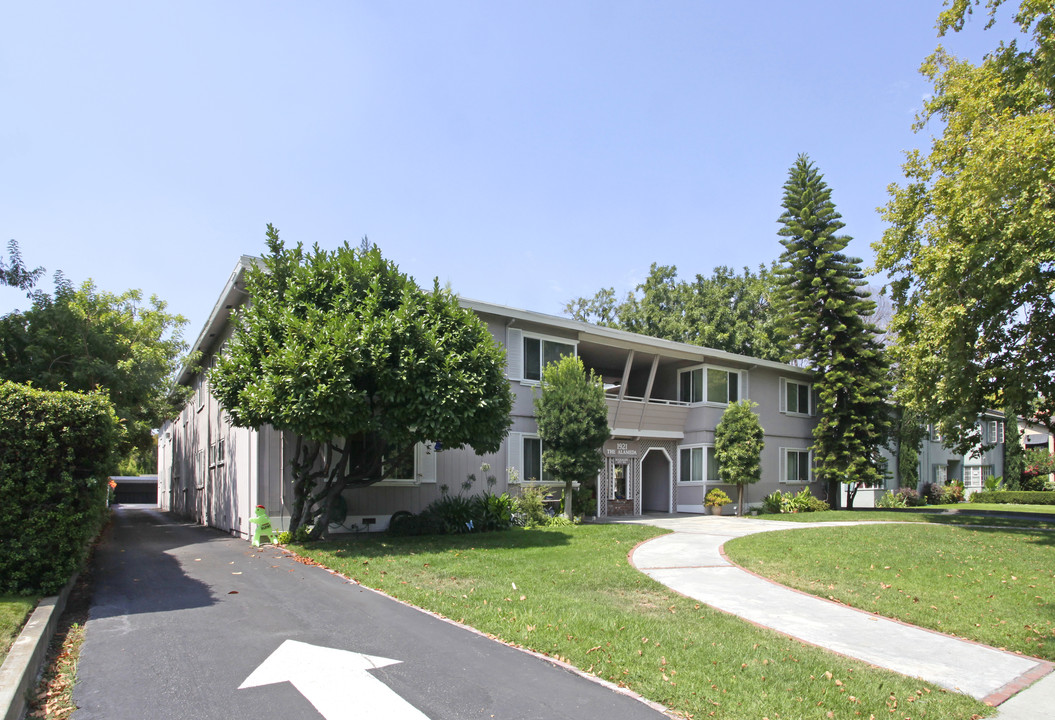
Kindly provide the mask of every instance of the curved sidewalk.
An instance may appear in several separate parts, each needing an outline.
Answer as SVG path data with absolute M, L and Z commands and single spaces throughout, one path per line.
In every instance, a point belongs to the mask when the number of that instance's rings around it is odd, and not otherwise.
M 1049 717 L 1033 713 L 1033 707 L 1049 709 L 1055 705 L 1055 676 L 1050 663 L 898 622 L 794 590 L 755 575 L 730 562 L 721 551 L 726 540 L 754 533 L 779 530 L 797 530 L 859 523 L 792 523 L 732 517 L 668 516 L 631 521 L 671 529 L 674 533 L 645 542 L 632 552 L 631 563 L 644 573 L 680 593 L 747 620 L 845 655 L 972 696 L 996 706 L 1022 689 L 1036 683 L 1001 707 L 1000 718 L 1017 719 Z

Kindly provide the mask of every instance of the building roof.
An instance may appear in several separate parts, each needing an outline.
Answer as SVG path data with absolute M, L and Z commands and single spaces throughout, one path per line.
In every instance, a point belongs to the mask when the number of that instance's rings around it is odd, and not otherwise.
M 812 375 L 809 370 L 778 362 L 761 359 L 712 348 L 656 338 L 631 332 L 588 323 L 560 316 L 525 310 L 468 298 L 458 297 L 462 306 L 475 312 L 507 318 L 513 324 L 519 322 L 545 326 L 577 334 L 580 340 L 700 362 L 711 361 L 723 361 L 775 369 L 803 376 Z M 247 298 L 243 280 L 245 271 L 251 267 L 262 267 L 262 258 L 244 255 L 239 258 L 205 325 L 191 348 L 191 352 L 207 356 L 222 336 L 232 311 Z M 197 363 L 185 363 L 177 376 L 177 384 L 188 385 L 198 370 Z

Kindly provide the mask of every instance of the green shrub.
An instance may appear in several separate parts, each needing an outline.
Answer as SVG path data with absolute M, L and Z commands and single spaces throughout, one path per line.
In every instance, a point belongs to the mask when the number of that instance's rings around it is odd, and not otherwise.
M 970 501 L 974 503 L 1055 505 L 1055 492 L 1051 491 L 980 491 L 972 494 Z
M 908 506 L 905 498 L 901 493 L 896 494 L 892 491 L 888 491 L 876 501 L 876 507 L 881 508 L 904 508 Z
M 508 530 L 513 524 L 514 500 L 507 493 L 497 496 L 490 492 L 475 498 L 476 507 L 475 530 L 480 531 L 495 531 Z
M 782 493 L 778 490 L 763 498 L 761 511 L 766 514 L 777 514 L 781 512 Z
M 949 504 L 962 502 L 964 499 L 964 485 L 956 480 L 943 487 L 942 499 L 942 503 Z
M 0 385 L 0 563 L 0 592 L 54 594 L 64 585 L 83 559 L 90 541 L 98 531 L 106 515 L 107 477 L 116 467 L 115 450 L 122 436 L 111 404 L 104 395 L 44 391 L 4 381 Z
M 714 488 L 707 493 L 704 500 L 704 505 L 708 507 L 720 507 L 732 502 L 728 495 L 722 490 L 718 488 Z
M 547 526 L 550 517 L 545 505 L 545 489 L 535 486 L 522 487 L 521 495 L 516 499 L 516 512 L 518 516 L 518 524 L 528 527 Z
M 763 513 L 784 513 L 817 512 L 830 510 L 830 504 L 812 495 L 809 487 L 805 487 L 798 493 L 783 493 L 779 490 L 764 498 L 762 509 Z
M 900 487 L 896 494 L 904 499 L 906 507 L 918 507 L 925 504 L 925 500 L 916 489 L 909 487 Z
M 275 538 L 275 543 L 281 545 L 289 544 L 292 539 L 292 535 L 287 531 L 280 531 Z

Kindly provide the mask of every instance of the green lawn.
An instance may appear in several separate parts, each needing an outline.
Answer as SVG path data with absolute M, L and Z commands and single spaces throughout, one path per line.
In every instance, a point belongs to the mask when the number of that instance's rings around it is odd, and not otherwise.
M 890 510 L 863 511 L 833 510 L 832 511 L 785 514 L 772 514 L 760 515 L 758 519 L 803 523 L 834 522 L 834 521 L 875 522 L 883 521 L 925 523 L 965 526 L 981 526 L 1008 528 L 1055 530 L 1055 518 L 1050 521 L 984 516 L 974 516 L 967 514 L 951 514 Z M 975 507 L 987 509 L 994 507 L 1002 509 L 1012 507 L 1005 505 L 996 506 L 980 505 L 961 505 L 951 506 L 960 509 Z M 1030 508 L 1038 506 L 1013 506 L 1019 508 Z
M 34 596 L 0 595 L 0 664 L 6 656 L 11 645 L 15 640 L 28 617 L 35 608 L 39 598 Z
M 675 593 L 632 568 L 626 556 L 636 544 L 666 531 L 638 525 L 592 525 L 553 529 L 424 538 L 393 538 L 371 535 L 292 549 L 359 581 L 418 606 L 472 626 L 499 639 L 560 658 L 588 672 L 627 687 L 682 714 L 699 718 L 845 718 L 894 717 L 892 706 L 914 717 L 959 718 L 992 714 L 993 710 L 967 697 L 808 646 L 711 609 Z
M 1055 532 L 886 523 L 850 527 L 822 527 L 757 534 L 729 541 L 724 548 L 731 559 L 749 569 L 791 587 L 913 624 L 1055 661 Z
M 1023 504 L 983 503 L 956 503 L 958 504 L 937 505 L 929 507 L 944 509 L 954 509 L 962 511 L 967 511 L 976 510 L 1010 512 L 1051 515 L 1055 515 L 1055 505 Z

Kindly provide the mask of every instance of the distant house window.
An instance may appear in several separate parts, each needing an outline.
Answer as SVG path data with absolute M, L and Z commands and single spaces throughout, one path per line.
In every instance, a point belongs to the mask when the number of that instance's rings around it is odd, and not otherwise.
M 812 481 L 811 470 L 811 451 L 804 449 L 782 448 L 782 473 L 781 482 L 788 483 L 808 483 Z
M 995 445 L 1005 442 L 1004 423 L 996 420 L 992 420 L 982 424 L 987 436 L 982 438 L 983 442 Z
M 945 485 L 948 481 L 948 465 L 935 465 L 935 477 L 934 482 L 939 485 Z
M 965 488 L 980 489 L 983 487 L 985 479 L 993 475 L 993 466 L 964 466 L 964 484 Z
M 526 482 L 552 481 L 552 476 L 542 468 L 542 440 L 535 436 L 524 436 L 523 441 L 523 472 L 521 479 Z
M 684 447 L 680 448 L 679 478 L 680 482 L 709 482 L 714 483 L 721 482 L 718 472 L 718 465 L 716 460 L 713 446 L 707 445 Z
M 524 379 L 540 381 L 543 368 L 550 363 L 558 360 L 565 355 L 575 356 L 577 347 L 573 344 L 539 337 L 523 336 L 523 347 Z
M 783 392 L 781 399 L 781 411 L 791 414 L 811 415 L 811 385 L 789 380 L 782 380 Z
M 728 404 L 738 402 L 740 393 L 740 377 L 738 371 L 721 368 L 704 366 L 681 371 L 679 375 L 679 398 L 682 402 L 693 403 L 700 403 L 705 402 L 719 404 Z

